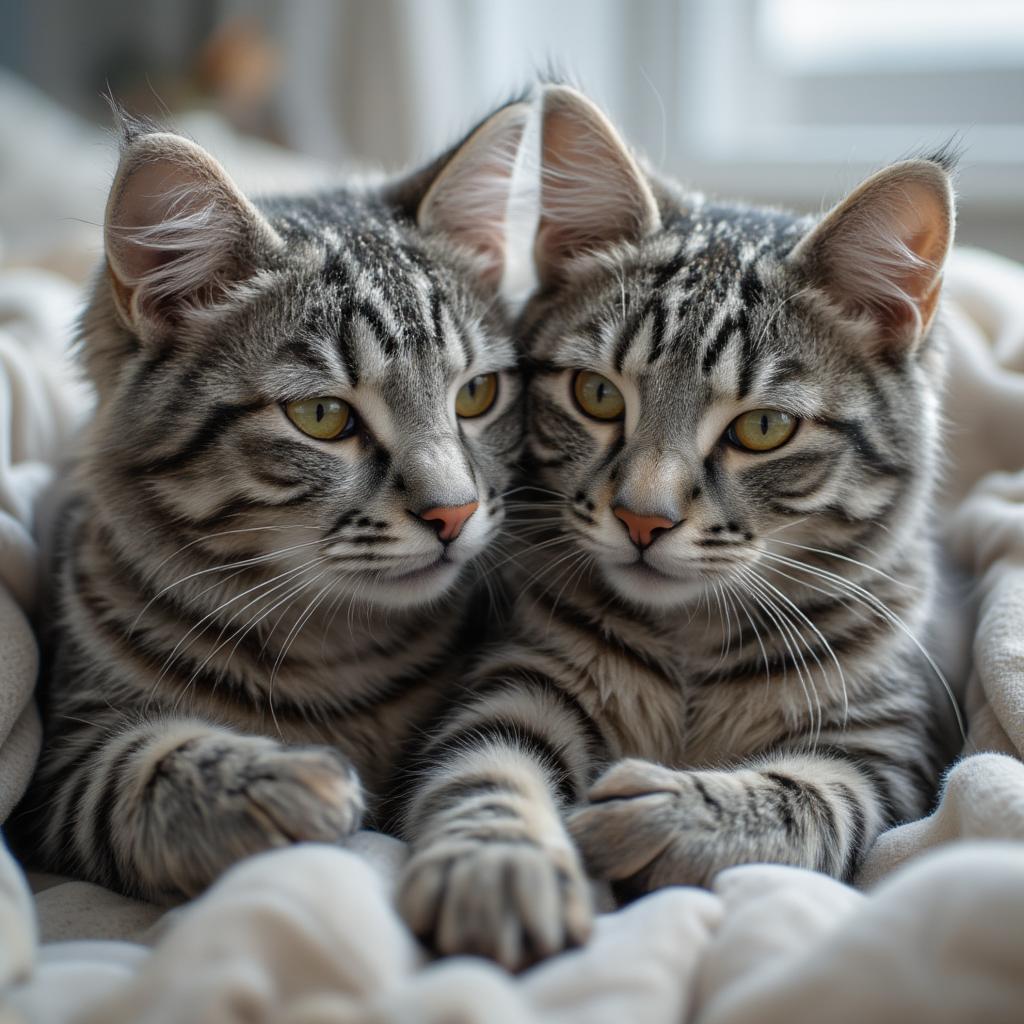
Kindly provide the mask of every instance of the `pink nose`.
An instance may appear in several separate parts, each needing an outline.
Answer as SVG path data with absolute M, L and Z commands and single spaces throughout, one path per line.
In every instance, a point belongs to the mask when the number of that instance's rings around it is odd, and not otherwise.
M 665 517 L 639 515 L 623 507 L 619 506 L 612 509 L 614 515 L 626 525 L 632 542 L 638 547 L 643 549 L 651 545 L 658 534 L 674 527 L 676 523 Z
M 418 514 L 418 518 L 426 522 L 436 523 L 439 538 L 443 541 L 451 541 L 458 537 L 463 527 L 479 506 L 479 502 L 475 501 L 460 506 L 438 507 L 428 509 Z

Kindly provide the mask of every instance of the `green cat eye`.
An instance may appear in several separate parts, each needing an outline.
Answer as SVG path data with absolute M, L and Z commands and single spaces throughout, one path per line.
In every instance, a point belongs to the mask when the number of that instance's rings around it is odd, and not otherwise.
M 593 371 L 583 370 L 577 372 L 573 384 L 573 390 L 576 401 L 582 411 L 592 418 L 604 421 L 611 421 L 621 419 L 625 409 L 624 397 L 616 386 L 604 376 Z
M 286 403 L 284 407 L 287 416 L 298 429 L 309 436 L 319 440 L 337 440 L 349 436 L 354 432 L 357 422 L 354 412 L 348 404 L 340 399 L 332 397 L 317 397 Z
M 793 436 L 798 424 L 797 418 L 779 410 L 767 409 L 756 409 L 743 414 L 733 421 L 727 432 L 728 439 L 738 447 L 751 452 L 766 452 L 779 448 Z
M 498 385 L 497 374 L 490 373 L 476 376 L 465 384 L 459 391 L 456 397 L 455 407 L 457 415 L 462 418 L 474 418 L 482 415 L 491 408 L 497 396 Z

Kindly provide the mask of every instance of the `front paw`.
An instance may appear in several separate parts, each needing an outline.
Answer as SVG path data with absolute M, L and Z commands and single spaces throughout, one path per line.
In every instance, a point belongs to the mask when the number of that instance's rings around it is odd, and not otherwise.
M 190 896 L 202 890 L 233 863 L 251 854 L 300 841 L 335 842 L 357 830 L 365 807 L 359 781 L 350 763 L 339 753 L 328 747 L 288 747 L 264 738 L 217 735 L 195 739 L 166 754 L 153 768 L 145 834 L 153 849 L 143 852 L 140 861 L 152 864 L 164 878 L 153 879 L 161 886 Z
M 697 773 L 674 771 L 643 760 L 624 760 L 615 764 L 599 778 L 587 795 L 587 803 L 568 817 L 568 828 L 581 853 L 589 873 L 599 879 L 627 883 L 626 891 L 644 891 L 670 884 L 703 884 L 713 874 L 714 834 L 721 822 L 721 805 Z
M 525 837 L 513 841 L 468 839 L 440 841 L 415 854 L 407 866 L 399 890 L 399 910 L 415 934 L 441 954 L 478 954 L 494 960 L 513 972 L 564 949 L 584 942 L 590 933 L 593 915 L 589 885 L 572 847 L 543 845 Z

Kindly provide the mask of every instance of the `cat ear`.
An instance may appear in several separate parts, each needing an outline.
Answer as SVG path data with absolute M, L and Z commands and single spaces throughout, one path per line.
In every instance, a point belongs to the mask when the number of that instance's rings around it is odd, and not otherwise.
M 522 140 L 530 115 L 530 105 L 521 102 L 507 105 L 479 125 L 447 158 L 418 205 L 415 220 L 422 231 L 441 233 L 480 256 L 482 279 L 495 286 L 500 282 L 505 268 L 507 248 L 507 222 L 517 160 Z
M 104 230 L 105 250 L 114 299 L 121 316 L 129 326 L 142 334 L 177 320 L 187 308 L 205 305 L 217 299 L 226 285 L 249 278 L 283 243 L 260 213 L 235 185 L 221 166 L 198 145 L 175 134 L 155 133 L 126 135 L 118 169 L 107 203 Z
M 955 219 L 954 197 L 950 175 L 938 161 L 914 160 L 896 164 L 873 175 L 837 206 L 797 245 L 790 257 L 814 283 L 851 314 L 868 315 L 876 322 L 880 339 L 887 345 L 912 349 L 925 334 L 936 312 L 944 264 L 952 243 Z
M 535 247 L 535 258 L 542 281 L 557 278 L 566 262 L 579 253 L 603 250 L 621 242 L 637 241 L 661 227 L 658 205 L 646 177 L 607 118 L 594 104 L 574 89 L 564 86 L 549 86 L 544 89 L 541 149 L 541 216 Z

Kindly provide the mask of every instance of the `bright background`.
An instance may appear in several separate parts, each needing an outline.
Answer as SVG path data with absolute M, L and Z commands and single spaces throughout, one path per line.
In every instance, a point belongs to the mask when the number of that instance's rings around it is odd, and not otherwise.
M 868 172 L 887 162 L 957 139 L 963 150 L 959 239 L 1024 259 L 1024 2 L 1020 0 L 351 0 L 38 0 L 20 3 L 0 0 L 0 70 L 0 93 L 30 83 L 61 106 L 93 124 L 110 123 L 101 95 L 107 88 L 130 108 L 178 119 L 199 110 L 238 130 L 322 159 L 332 166 L 365 161 L 397 166 L 430 156 L 509 92 L 528 82 L 538 68 L 554 67 L 570 75 L 604 105 L 626 136 L 660 168 L 707 192 L 816 210 L 829 205 Z M 19 159 L 17 129 L 0 121 L 0 158 Z M 54 143 L 50 159 L 77 161 L 75 133 L 69 131 L 66 151 Z M 23 205 L 8 217 L 20 218 L 22 233 L 32 210 Z

